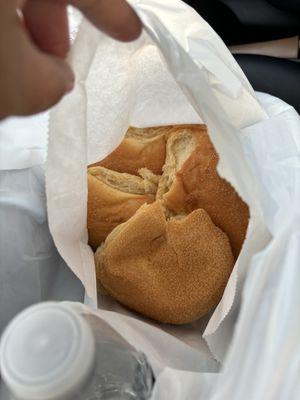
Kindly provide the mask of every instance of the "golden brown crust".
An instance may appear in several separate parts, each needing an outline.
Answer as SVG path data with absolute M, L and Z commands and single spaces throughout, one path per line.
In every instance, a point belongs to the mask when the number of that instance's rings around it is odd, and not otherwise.
M 213 224 L 209 216 L 204 210 L 198 209 L 185 217 L 167 220 L 165 215 L 164 208 L 159 200 L 152 204 L 142 206 L 129 221 L 120 226 L 107 237 L 105 244 L 97 252 L 95 256 L 97 272 L 97 277 L 106 291 L 119 301 L 130 308 L 158 321 L 166 323 L 179 324 L 187 323 L 197 319 L 208 312 L 219 302 L 232 269 L 234 261 L 227 236 Z
M 247 206 L 228 182 L 220 177 L 217 172 L 218 156 L 209 138 L 207 131 L 203 129 L 203 125 L 199 130 L 195 125 L 191 129 L 189 134 L 193 136 L 193 140 L 197 143 L 195 149 L 186 160 L 181 167 L 176 173 L 176 177 L 169 189 L 163 196 L 164 204 L 173 211 L 177 213 L 190 212 L 198 208 L 203 208 L 210 216 L 213 222 L 227 234 L 229 238 L 234 256 L 237 257 L 240 251 L 245 238 L 249 219 L 249 210 Z M 167 141 L 174 141 L 176 136 L 180 135 L 180 127 L 178 127 L 178 132 L 173 132 Z
M 131 128 L 119 148 L 101 163 L 111 169 L 100 167 L 89 169 L 88 180 L 89 186 L 88 217 L 89 242 L 95 250 L 105 240 L 95 254 L 98 283 L 112 296 L 126 306 L 160 322 L 176 324 L 188 323 L 206 314 L 219 302 L 231 272 L 234 262 L 239 253 L 246 234 L 249 216 L 248 208 L 228 182 L 221 178 L 216 171 L 218 156 L 210 140 L 205 125 L 184 125 L 143 129 Z M 163 175 L 158 178 L 156 174 L 161 173 L 163 163 Z M 127 173 L 114 172 L 113 169 Z M 153 203 L 156 194 L 158 200 Z
M 120 172 L 124 172 L 135 175 L 138 175 L 139 168 L 147 168 L 155 174 L 161 174 L 163 165 L 164 165 L 166 152 L 166 136 L 172 128 L 171 126 L 164 126 L 166 127 L 143 128 L 129 128 L 122 142 L 116 150 L 115 150 L 102 161 L 92 165 L 95 166 L 99 165 Z
M 89 243 L 95 251 L 102 243 L 110 232 L 118 225 L 126 221 L 136 212 L 139 207 L 145 203 L 150 203 L 154 201 L 156 188 L 154 184 L 138 177 L 107 170 L 102 167 L 96 167 L 88 170 L 88 206 L 87 223 L 89 238 Z

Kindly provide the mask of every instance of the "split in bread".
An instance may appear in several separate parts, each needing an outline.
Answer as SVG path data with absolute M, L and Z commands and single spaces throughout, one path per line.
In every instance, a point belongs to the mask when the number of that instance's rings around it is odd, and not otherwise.
M 185 126 L 178 126 L 168 135 L 166 157 L 163 173 L 158 186 L 157 199 L 162 199 L 165 206 L 174 213 L 187 213 L 202 207 L 210 216 L 213 222 L 228 235 L 235 258 L 237 258 L 245 238 L 249 219 L 249 209 L 239 196 L 230 183 L 219 176 L 217 171 L 218 157 L 213 145 L 209 138 L 205 125 L 189 125 Z
M 104 241 L 109 233 L 118 225 L 126 221 L 137 211 L 139 207 L 145 203 L 150 203 L 154 201 L 157 188 L 157 184 L 155 184 L 155 176 L 148 171 L 144 171 L 144 178 L 124 173 L 116 172 L 100 166 L 88 168 L 88 208 L 87 223 L 89 239 L 89 243 L 94 250 Z
M 119 147 L 115 150 L 102 161 L 92 165 L 97 166 L 99 165 L 118 172 L 123 172 L 135 175 L 139 175 L 138 171 L 142 168 L 147 168 L 155 174 L 162 174 L 162 168 L 165 162 L 166 150 L 166 136 L 173 127 L 171 126 L 167 126 L 163 127 L 139 128 L 130 127 Z

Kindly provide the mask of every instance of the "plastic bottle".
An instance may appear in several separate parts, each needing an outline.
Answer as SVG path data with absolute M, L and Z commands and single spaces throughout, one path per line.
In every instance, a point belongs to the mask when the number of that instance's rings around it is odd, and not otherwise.
M 1 376 L 10 394 L 6 400 L 129 400 L 146 400 L 150 398 L 153 382 L 153 377 L 151 369 L 144 355 L 136 350 L 102 320 L 91 314 L 80 314 L 71 307 L 63 303 L 42 303 L 25 310 L 13 319 L 4 332 L 0 344 L 0 360 Z

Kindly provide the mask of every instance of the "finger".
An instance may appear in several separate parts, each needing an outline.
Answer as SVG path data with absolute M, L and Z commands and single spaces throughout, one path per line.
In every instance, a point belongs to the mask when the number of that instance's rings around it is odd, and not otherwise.
M 36 55 L 34 62 L 36 66 L 36 71 L 32 72 L 28 80 L 29 84 L 26 90 L 27 95 L 28 93 L 27 104 L 24 108 L 26 114 L 32 114 L 46 110 L 54 105 L 67 93 L 73 89 L 75 79 L 72 71 L 65 61 L 60 58 L 40 53 Z
M 138 38 L 141 32 L 142 26 L 138 17 L 134 11 L 125 0 L 70 0 L 70 3 L 81 10 L 84 15 L 97 27 L 112 37 L 118 40 L 127 42 Z
M 16 1 L 15 8 L 17 8 L 22 9 L 24 5 L 26 0 L 14 0 Z
M 29 115 L 37 113 L 47 109 L 55 104 L 68 92 L 73 88 L 74 82 L 74 76 L 72 71 L 68 65 L 61 59 L 57 57 L 48 55 L 40 51 L 32 45 L 22 30 L 16 42 L 16 67 L 20 70 L 19 74 L 13 73 L 14 81 L 8 83 L 6 92 L 7 96 L 7 103 L 11 106 L 7 113 L 9 115 Z
M 69 40 L 69 35 L 67 11 L 66 5 L 64 3 L 51 0 L 28 0 L 23 9 L 23 14 L 26 26 L 34 41 L 40 49 L 47 53 L 55 55 L 64 58 L 69 50 L 70 45 Z

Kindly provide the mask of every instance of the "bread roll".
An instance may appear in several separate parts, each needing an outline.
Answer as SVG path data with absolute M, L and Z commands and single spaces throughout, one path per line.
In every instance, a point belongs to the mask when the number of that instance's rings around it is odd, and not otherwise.
M 107 238 L 104 245 L 98 249 L 95 256 L 97 276 L 101 284 L 108 293 L 123 304 L 136 311 L 161 322 L 175 324 L 184 324 L 195 320 L 207 313 L 219 302 L 232 269 L 234 261 L 227 235 L 214 225 L 206 211 L 199 209 L 186 216 L 167 219 L 162 205 L 159 200 L 152 204 L 142 206 L 131 219 L 116 228 Z
M 154 179 L 151 180 L 151 174 L 146 179 L 128 174 L 115 172 L 102 167 L 94 167 L 88 169 L 88 208 L 87 223 L 89 238 L 89 243 L 94 250 L 103 242 L 108 234 L 118 225 L 128 220 L 142 204 L 154 202 L 157 185 L 153 183 Z
M 166 162 L 163 169 L 163 174 L 160 180 L 157 195 L 157 199 L 163 199 L 165 206 L 176 213 L 190 212 L 198 208 L 203 208 L 210 216 L 213 222 L 228 235 L 235 258 L 237 258 L 245 238 L 249 217 L 248 207 L 242 200 L 230 184 L 219 176 L 216 169 L 218 162 L 218 156 L 209 138 L 206 127 L 202 125 L 193 125 L 189 126 L 179 126 L 168 135 Z
M 129 128 L 122 142 L 116 150 L 114 151 L 101 162 L 94 164 L 94 166 L 100 165 L 119 172 L 123 172 L 135 175 L 138 175 L 139 169 L 145 167 L 155 174 L 161 174 L 163 165 L 164 165 L 166 153 L 166 135 L 172 128 L 170 125 L 165 127 L 143 128 Z

